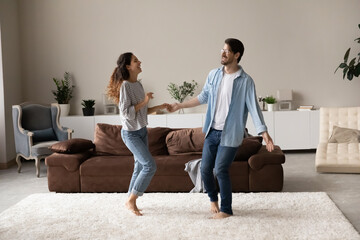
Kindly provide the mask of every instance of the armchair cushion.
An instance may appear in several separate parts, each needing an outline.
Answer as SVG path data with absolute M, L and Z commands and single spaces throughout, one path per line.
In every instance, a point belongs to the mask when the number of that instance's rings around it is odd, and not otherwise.
M 48 129 L 37 130 L 33 130 L 33 142 L 40 142 L 57 140 L 57 138 L 53 129 L 54 128 L 46 128 Z
M 247 161 L 250 157 L 258 152 L 262 146 L 262 142 L 263 138 L 260 136 L 251 136 L 253 137 L 248 137 L 244 138 L 242 143 L 239 147 L 236 154 L 234 161 Z
M 57 153 L 63 153 L 72 154 L 77 153 L 84 152 L 88 150 L 92 149 L 96 146 L 90 140 L 78 138 L 74 138 L 74 139 L 67 140 L 56 143 L 52 145 L 51 145 L 49 149 Z

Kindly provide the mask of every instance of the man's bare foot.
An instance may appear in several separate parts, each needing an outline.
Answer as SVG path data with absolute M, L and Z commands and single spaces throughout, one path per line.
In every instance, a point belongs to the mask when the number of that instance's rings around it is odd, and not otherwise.
M 213 219 L 221 219 L 231 217 L 232 215 L 222 212 L 217 212 L 219 213 L 214 214 L 212 218 Z
M 212 213 L 219 213 L 220 211 L 219 207 L 218 202 L 210 202 L 210 209 Z
M 125 204 L 126 208 L 128 209 L 136 215 L 138 216 L 142 216 L 143 215 L 137 207 L 135 202 L 131 201 L 127 201 Z

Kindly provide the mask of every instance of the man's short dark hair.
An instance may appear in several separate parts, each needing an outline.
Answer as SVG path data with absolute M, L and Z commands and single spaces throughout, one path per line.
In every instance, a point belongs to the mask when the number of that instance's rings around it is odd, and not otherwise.
M 225 40 L 225 44 L 229 45 L 231 49 L 231 50 L 235 55 L 238 52 L 241 54 L 237 60 L 238 64 L 240 60 L 241 59 L 244 53 L 244 47 L 243 43 L 239 40 L 234 38 L 229 38 Z

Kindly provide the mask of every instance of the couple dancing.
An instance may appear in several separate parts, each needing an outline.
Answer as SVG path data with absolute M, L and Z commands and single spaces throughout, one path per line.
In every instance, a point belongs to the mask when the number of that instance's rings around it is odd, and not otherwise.
M 119 105 L 122 128 L 121 135 L 124 142 L 134 156 L 134 168 L 128 191 L 129 195 L 125 206 L 136 215 L 141 216 L 142 214 L 136 203 L 137 198 L 143 195 L 156 171 L 156 164 L 148 148 L 147 127 L 147 115 L 160 109 L 167 109 L 170 113 L 183 108 L 193 107 L 203 104 L 208 104 L 205 123 L 203 129 L 206 135 L 202 154 L 201 173 L 205 188 L 210 199 L 210 208 L 214 219 L 226 218 L 232 216 L 232 192 L 229 169 L 238 148 L 242 143 L 248 112 L 250 113 L 258 134 L 261 134 L 266 144 L 267 150 L 271 152 L 274 148 L 273 142 L 267 131 L 263 116 L 257 101 L 254 82 L 238 63 L 243 55 L 244 49 L 242 42 L 237 39 L 231 38 L 225 40 L 224 46 L 221 50 L 221 61 L 222 67 L 210 71 L 203 89 L 199 95 L 183 103 L 164 104 L 148 108 L 148 103 L 154 97 L 152 92 L 145 93 L 142 85 L 137 78 L 141 70 L 141 63 L 133 53 L 125 53 L 120 56 L 117 62 L 117 66 L 112 75 L 108 87 L 108 95 L 116 101 Z M 218 194 L 213 173 L 213 168 L 219 185 L 221 201 L 220 208 L 218 202 Z

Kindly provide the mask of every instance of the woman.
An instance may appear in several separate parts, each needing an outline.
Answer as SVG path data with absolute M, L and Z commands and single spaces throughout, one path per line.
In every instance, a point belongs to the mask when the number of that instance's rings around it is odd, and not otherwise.
M 142 215 L 136 204 L 137 197 L 142 196 L 147 188 L 156 170 L 156 164 L 148 148 L 148 141 L 146 124 L 148 124 L 147 118 L 147 114 L 166 108 L 169 104 L 164 104 L 149 108 L 148 103 L 153 97 L 153 93 L 149 92 L 145 94 L 142 84 L 137 80 L 138 74 L 142 72 L 141 63 L 136 56 L 129 52 L 120 55 L 117 61 L 117 65 L 111 77 L 108 87 L 108 96 L 114 99 L 119 105 L 120 113 L 120 117 L 122 125 L 121 135 L 124 142 L 128 148 L 134 155 L 134 169 L 128 192 L 129 197 L 125 205 L 131 211 L 138 216 Z

